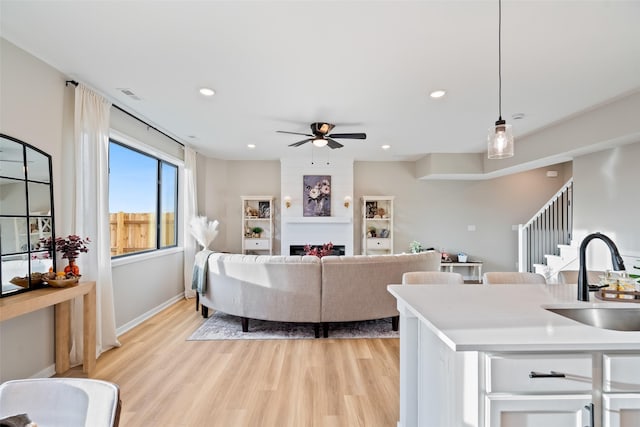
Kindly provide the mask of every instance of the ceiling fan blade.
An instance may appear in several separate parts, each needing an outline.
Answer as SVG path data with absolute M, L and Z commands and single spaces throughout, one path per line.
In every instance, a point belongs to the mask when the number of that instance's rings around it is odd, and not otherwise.
M 326 141 L 327 139 L 327 144 L 331 149 L 335 149 L 343 147 L 343 144 L 340 143 L 328 137 L 325 137 Z
M 333 134 L 327 135 L 327 137 L 335 138 L 348 139 L 366 139 L 366 133 L 335 133 Z
M 296 132 L 284 131 L 275 131 L 278 133 L 292 134 L 297 135 L 301 135 L 306 136 L 313 137 L 314 135 L 303 133 Z
M 297 147 L 303 145 L 303 144 L 308 142 L 312 140 L 314 138 L 307 138 L 309 139 L 302 140 L 295 143 L 289 144 L 290 147 Z

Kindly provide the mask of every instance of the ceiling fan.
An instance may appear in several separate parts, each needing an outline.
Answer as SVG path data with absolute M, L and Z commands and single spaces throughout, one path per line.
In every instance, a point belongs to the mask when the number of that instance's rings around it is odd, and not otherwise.
M 327 145 L 332 149 L 340 148 L 344 145 L 334 139 L 366 139 L 366 133 L 338 133 L 328 134 L 336 126 L 329 123 L 319 122 L 313 122 L 310 126 L 312 134 L 308 134 L 296 132 L 284 131 L 276 131 L 279 133 L 293 134 L 307 136 L 308 138 L 288 145 L 296 148 L 308 142 L 312 142 L 317 147 L 322 147 Z

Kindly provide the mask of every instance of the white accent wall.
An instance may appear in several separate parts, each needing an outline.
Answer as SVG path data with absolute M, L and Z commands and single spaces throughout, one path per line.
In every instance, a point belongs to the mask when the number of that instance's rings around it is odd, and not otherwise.
M 344 206 L 344 200 L 347 196 L 355 200 L 353 196 L 354 187 L 353 182 L 353 175 L 354 163 L 352 159 L 338 159 L 313 163 L 307 158 L 281 159 L 281 189 L 279 202 L 281 211 L 281 254 L 288 255 L 290 245 L 318 245 L 331 242 L 335 245 L 345 245 L 345 255 L 354 255 L 354 210 L 357 204 L 352 201 L 348 208 Z M 308 202 L 303 196 L 303 179 L 304 175 L 327 175 L 331 177 L 331 217 L 303 217 L 303 205 Z M 284 204 L 285 197 L 291 197 L 291 207 L 287 208 Z

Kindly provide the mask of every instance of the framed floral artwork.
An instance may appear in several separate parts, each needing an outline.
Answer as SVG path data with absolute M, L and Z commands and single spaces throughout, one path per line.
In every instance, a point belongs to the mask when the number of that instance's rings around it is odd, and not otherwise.
M 325 175 L 303 175 L 303 217 L 331 216 L 331 176 Z

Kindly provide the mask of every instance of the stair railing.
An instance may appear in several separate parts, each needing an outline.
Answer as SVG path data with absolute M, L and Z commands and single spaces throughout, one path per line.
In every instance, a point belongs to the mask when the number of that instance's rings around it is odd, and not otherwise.
M 559 255 L 559 245 L 566 245 L 571 243 L 573 213 L 572 208 L 573 201 L 572 197 L 573 179 L 571 178 L 525 225 L 519 225 L 518 242 L 519 251 L 518 262 L 520 272 L 534 272 L 534 264 L 545 264 L 545 255 Z

